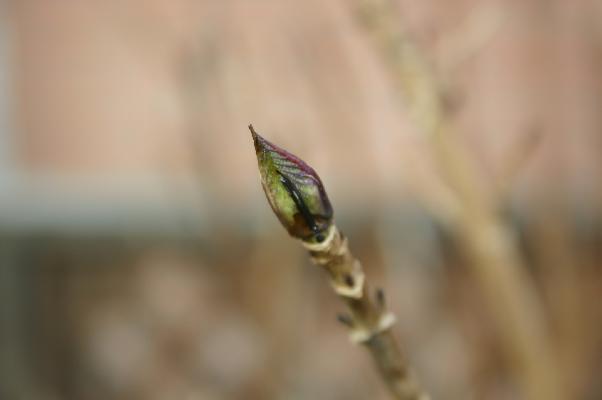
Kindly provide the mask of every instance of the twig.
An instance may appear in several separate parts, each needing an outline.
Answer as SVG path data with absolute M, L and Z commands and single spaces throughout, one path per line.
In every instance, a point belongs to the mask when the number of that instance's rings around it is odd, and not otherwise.
M 438 69 L 442 75 L 447 77 L 458 70 L 477 55 L 481 50 L 485 48 L 500 31 L 502 27 L 508 18 L 501 5 L 496 3 L 487 2 L 485 3 L 477 3 L 471 11 L 457 27 L 454 31 L 447 33 L 441 39 L 437 45 L 438 61 Z
M 349 328 L 352 342 L 365 345 L 370 351 L 377 368 L 390 391 L 397 400 L 429 400 L 428 395 L 422 390 L 401 351 L 391 331 L 395 319 L 394 315 L 386 310 L 384 292 L 380 289 L 372 294 L 366 282 L 364 271 L 360 263 L 350 252 L 347 240 L 334 224 L 332 207 L 319 177 L 312 168 L 295 156 L 265 140 L 249 125 L 253 137 L 264 191 L 273 210 L 290 235 L 300 240 L 309 252 L 314 263 L 324 268 L 328 275 L 332 289 L 348 306 L 349 314 L 338 314 L 338 320 Z
M 507 197 L 513 183 L 515 183 L 518 176 L 523 170 L 528 162 L 541 144 L 543 138 L 543 134 L 541 130 L 533 128 L 513 142 L 503 155 L 500 165 L 499 171 L 496 175 L 496 188 L 498 192 L 498 197 L 501 201 Z
M 437 78 L 429 64 L 400 30 L 400 22 L 388 0 L 358 0 L 363 18 L 367 23 L 368 28 L 406 99 L 417 127 L 428 137 L 448 184 L 454 190 L 461 208 L 450 225 L 455 232 L 458 243 L 469 257 L 473 274 L 483 293 L 487 298 L 489 307 L 496 321 L 503 347 L 527 399 L 534 400 L 553 400 L 566 398 L 564 384 L 558 371 L 559 364 L 553 352 L 541 305 L 526 271 L 526 267 L 514 243 L 512 232 L 497 212 L 497 200 L 494 195 L 486 190 L 475 173 L 477 169 L 463 147 L 459 144 L 451 126 L 448 107 L 450 97 Z M 418 91 L 427 91 L 417 99 L 428 98 L 429 102 L 417 101 L 414 97 Z
M 392 394 L 398 399 L 411 400 L 426 400 L 430 397 L 422 390 L 414 374 L 405 360 L 393 335 L 391 329 L 395 321 L 395 316 L 390 312 L 386 310 L 384 292 L 381 288 L 376 290 L 373 296 L 366 282 L 361 264 L 352 254 L 349 249 L 347 240 L 333 224 L 326 239 L 320 243 L 303 243 L 308 250 L 314 263 L 324 268 L 329 276 L 331 285 L 336 294 L 347 304 L 351 314 L 342 314 L 338 316 L 339 320 L 350 329 L 350 338 L 352 342 L 365 345 L 370 351 L 380 373 Z

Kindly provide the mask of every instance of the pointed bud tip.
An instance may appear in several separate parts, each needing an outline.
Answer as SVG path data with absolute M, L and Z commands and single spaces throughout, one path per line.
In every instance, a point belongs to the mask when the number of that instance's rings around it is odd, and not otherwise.
M 259 152 L 261 150 L 261 146 L 260 141 L 262 139 L 260 135 L 257 133 L 252 124 L 249 124 L 248 127 L 252 135 L 254 145 L 256 152 Z
M 321 181 L 316 172 L 303 161 L 289 152 L 274 145 L 259 135 L 251 124 L 248 127 L 252 135 L 257 156 L 264 191 L 273 210 L 283 225 L 291 235 L 300 239 L 319 241 L 332 222 L 333 211 Z

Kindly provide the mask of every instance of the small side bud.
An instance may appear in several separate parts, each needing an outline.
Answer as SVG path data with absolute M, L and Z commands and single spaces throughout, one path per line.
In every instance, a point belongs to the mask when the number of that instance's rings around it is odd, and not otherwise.
M 337 314 L 337 320 L 342 324 L 350 328 L 353 328 L 355 324 L 352 317 L 349 315 L 344 313 L 341 313 Z
M 378 288 L 376 291 L 376 302 L 379 307 L 379 308 L 384 309 L 386 304 L 385 303 L 385 294 L 383 289 L 382 288 Z
M 263 188 L 269 203 L 275 214 L 291 236 L 310 242 L 319 242 L 324 240 L 326 232 L 332 223 L 333 210 L 322 183 L 316 172 L 299 158 L 264 139 L 249 125 L 255 147 Z

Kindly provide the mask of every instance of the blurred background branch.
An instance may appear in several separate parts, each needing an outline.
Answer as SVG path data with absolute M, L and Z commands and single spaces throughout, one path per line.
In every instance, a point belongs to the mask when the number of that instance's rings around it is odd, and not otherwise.
M 565 378 L 568 374 L 553 349 L 545 314 L 533 284 L 517 247 L 515 236 L 500 214 L 497 193 L 488 193 L 488 187 L 483 187 L 473 172 L 478 168 L 458 141 L 449 115 L 451 111 L 446 99 L 455 97 L 442 88 L 431 67 L 400 28 L 399 12 L 389 0 L 375 1 L 368 0 L 359 2 L 360 13 L 383 55 L 390 65 L 392 75 L 396 78 L 416 124 L 427 135 L 446 181 L 453 189 L 461 206 L 451 228 L 468 258 L 476 281 L 487 298 L 491 313 L 500 332 L 500 340 L 505 349 L 507 358 L 513 362 L 515 376 L 521 383 L 526 398 L 536 400 L 570 398 L 565 388 Z M 478 21 L 468 25 L 468 33 L 460 42 L 468 47 L 461 58 L 466 59 L 480 48 L 497 28 L 499 13 L 480 15 Z M 447 60 L 458 66 L 460 56 L 452 57 L 448 54 Z M 513 158 L 509 163 L 515 169 L 522 160 Z M 458 48 L 451 40 L 442 44 Z M 505 185 L 510 185 L 506 174 Z M 525 152 L 520 150 L 521 159 Z

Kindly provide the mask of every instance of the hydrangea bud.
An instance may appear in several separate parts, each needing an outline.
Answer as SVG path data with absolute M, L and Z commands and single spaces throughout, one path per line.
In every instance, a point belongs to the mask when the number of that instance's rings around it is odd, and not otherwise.
M 332 223 L 333 211 L 329 200 L 319 177 L 316 172 L 301 159 L 269 142 L 262 137 L 249 125 L 253 137 L 263 188 L 269 203 L 275 214 L 291 236 L 310 242 L 319 242 L 323 240 L 326 232 Z

